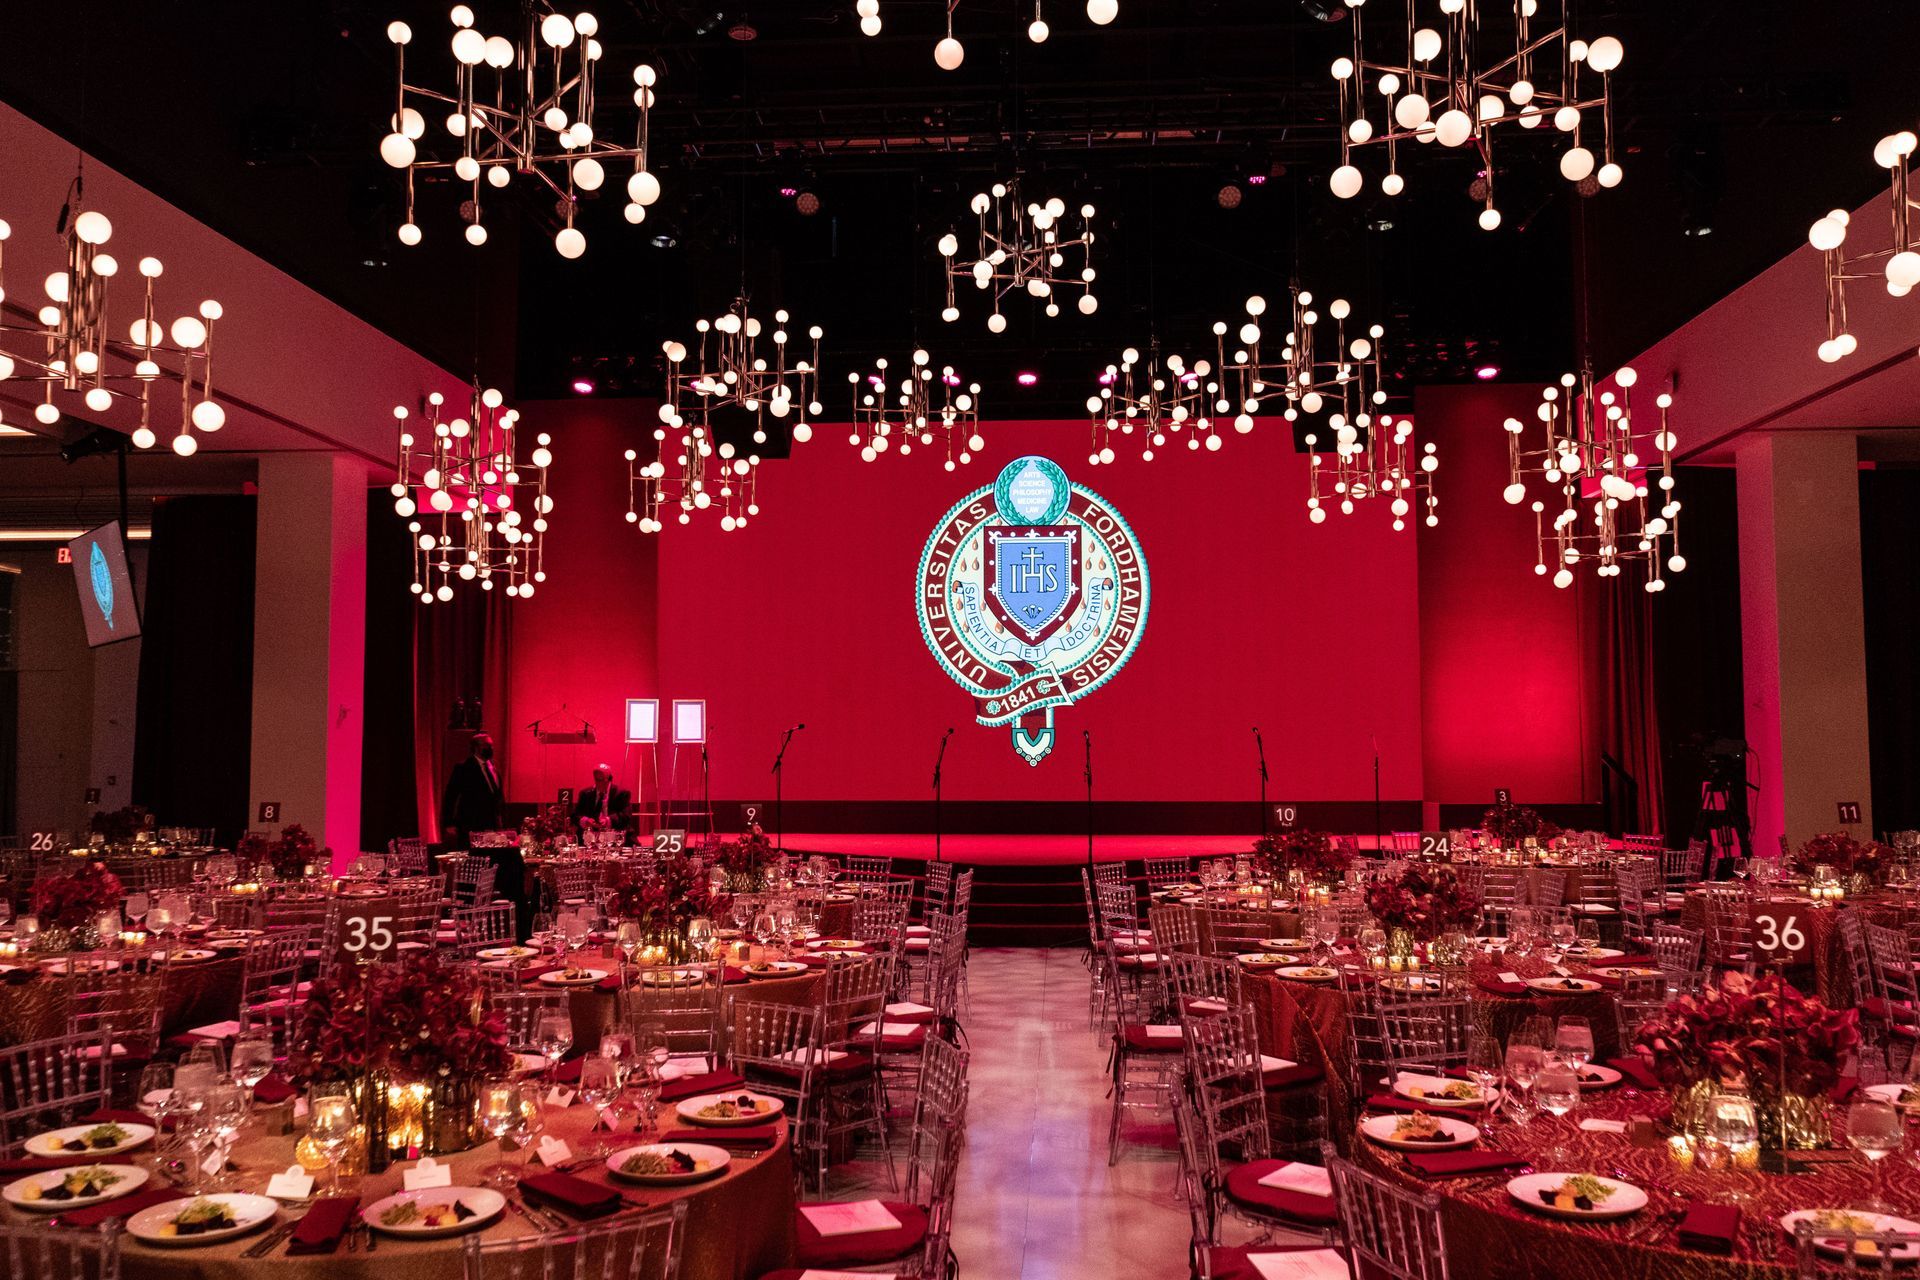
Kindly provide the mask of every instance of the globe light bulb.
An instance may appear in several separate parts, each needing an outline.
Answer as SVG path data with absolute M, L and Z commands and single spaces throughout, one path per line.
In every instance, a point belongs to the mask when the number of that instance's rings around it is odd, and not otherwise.
M 1108 25 L 1116 19 L 1118 12 L 1118 0 L 1087 0 L 1086 9 L 1088 18 L 1097 25 Z
M 1329 181 L 1329 188 L 1335 196 L 1342 199 L 1350 199 L 1360 192 L 1363 182 L 1362 176 L 1357 167 L 1350 165 L 1341 165 L 1332 174 Z
M 949 71 L 956 70 L 964 61 L 965 52 L 961 42 L 950 35 L 941 39 L 936 46 L 934 56 L 936 63 L 941 69 Z
M 575 227 L 565 227 L 557 233 L 555 239 L 555 248 L 562 257 L 569 259 L 578 259 L 584 252 L 587 243 L 584 234 Z
M 183 457 L 190 457 L 198 450 L 197 440 L 190 434 L 184 432 L 173 439 L 172 446 L 177 455 Z
M 418 245 L 422 239 L 422 230 L 416 223 L 409 221 L 404 223 L 398 228 L 397 235 L 402 244 L 410 247 Z

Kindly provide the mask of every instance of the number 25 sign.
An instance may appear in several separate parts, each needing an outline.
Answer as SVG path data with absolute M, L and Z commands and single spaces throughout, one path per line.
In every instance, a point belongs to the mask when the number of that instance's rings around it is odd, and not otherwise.
M 1755 949 L 1774 960 L 1790 960 L 1800 958 L 1808 950 L 1808 937 L 1799 924 L 1799 915 L 1782 910 L 1762 908 L 1755 911 L 1752 918 Z

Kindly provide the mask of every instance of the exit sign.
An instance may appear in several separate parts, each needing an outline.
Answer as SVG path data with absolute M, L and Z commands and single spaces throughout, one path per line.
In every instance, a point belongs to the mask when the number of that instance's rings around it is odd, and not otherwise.
M 70 565 L 72 561 L 70 546 L 63 544 L 56 549 L 56 563 L 60 565 Z

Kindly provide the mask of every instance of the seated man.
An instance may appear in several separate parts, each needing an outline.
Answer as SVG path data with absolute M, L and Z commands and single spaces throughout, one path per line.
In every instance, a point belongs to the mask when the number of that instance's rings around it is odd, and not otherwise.
M 631 792 L 614 785 L 611 767 L 603 763 L 594 768 L 592 788 L 581 791 L 576 800 L 572 814 L 577 827 L 582 831 L 627 830 L 631 815 Z

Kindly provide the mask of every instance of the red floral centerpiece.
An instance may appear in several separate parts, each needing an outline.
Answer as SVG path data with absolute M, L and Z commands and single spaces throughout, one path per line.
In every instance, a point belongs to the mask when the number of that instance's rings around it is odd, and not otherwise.
M 756 824 L 737 841 L 724 841 L 715 847 L 714 861 L 727 871 L 735 889 L 749 892 L 764 887 L 767 869 L 775 855 L 772 845 Z
M 555 804 L 538 809 L 525 820 L 523 846 L 540 853 L 550 855 L 556 853 L 562 844 L 573 840 L 574 828 L 570 814 L 564 806 Z
M 149 813 L 143 806 L 129 805 L 115 810 L 94 813 L 90 819 L 90 832 L 104 836 L 108 844 L 127 844 L 132 842 L 137 833 L 146 828 L 149 820 Z
M 505 1021 L 486 1006 L 484 985 L 472 970 L 446 964 L 432 953 L 414 953 L 394 963 L 340 966 L 333 977 L 314 980 L 295 1028 L 287 1059 L 288 1076 L 301 1087 L 330 1082 L 371 1089 L 384 1106 L 361 1107 L 369 1128 L 369 1147 L 402 1152 L 417 1147 L 429 1154 L 463 1150 L 473 1144 L 476 1089 L 481 1079 L 506 1073 L 512 1064 Z
M 1327 833 L 1297 829 L 1261 837 L 1253 843 L 1253 858 L 1265 873 L 1276 878 L 1284 878 L 1297 870 L 1306 881 L 1325 882 L 1337 879 L 1345 873 L 1352 861 L 1351 852 L 1336 846 Z
M 1500 801 L 1486 811 L 1482 820 L 1482 829 L 1497 838 L 1502 846 L 1519 846 L 1525 839 L 1532 838 L 1544 843 L 1558 837 L 1562 829 L 1544 818 L 1531 808 L 1516 805 L 1509 801 Z
M 1674 1092 L 1674 1126 L 1688 1132 L 1704 1123 L 1706 1099 L 1727 1088 L 1744 1088 L 1753 1095 L 1761 1123 L 1763 1147 L 1811 1147 L 1824 1141 L 1826 1097 L 1839 1080 L 1846 1060 L 1859 1044 L 1858 1010 L 1836 1010 L 1802 993 L 1776 974 L 1753 978 L 1731 972 L 1700 996 L 1681 996 L 1639 1025 L 1635 1047 L 1650 1060 L 1657 1077 Z
M 714 893 L 705 863 L 684 854 L 661 854 L 650 875 L 637 868 L 624 868 L 613 883 L 607 909 L 612 919 L 638 921 L 648 934 L 649 942 L 667 946 L 670 951 L 684 951 L 687 926 L 696 917 L 716 918 L 725 910 L 730 899 L 726 893 Z
M 1893 860 L 1893 851 L 1877 841 L 1861 841 L 1844 832 L 1830 832 L 1816 835 L 1800 846 L 1791 856 L 1791 866 L 1800 873 L 1810 876 L 1818 865 L 1830 866 L 1843 881 L 1859 879 L 1869 883 L 1877 883 L 1883 879 Z
M 1403 932 L 1416 940 L 1430 942 L 1444 932 L 1471 927 L 1480 907 L 1479 899 L 1464 887 L 1451 867 L 1411 865 L 1397 876 L 1373 876 L 1365 892 L 1367 908 L 1384 929 Z
M 40 876 L 35 884 L 32 896 L 32 907 L 44 930 L 87 930 L 102 912 L 120 910 L 125 896 L 123 883 L 101 863 L 92 862 L 71 873 Z

